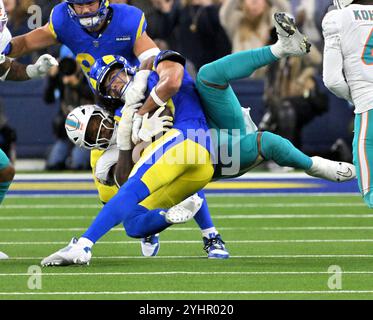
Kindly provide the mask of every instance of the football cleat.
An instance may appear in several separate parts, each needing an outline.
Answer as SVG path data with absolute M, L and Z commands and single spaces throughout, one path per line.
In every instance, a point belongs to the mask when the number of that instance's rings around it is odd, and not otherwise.
M 0 260 L 5 260 L 10 258 L 4 253 L 0 251 Z
M 225 242 L 224 242 L 219 234 L 218 234 L 214 237 L 209 239 L 205 237 L 203 238 L 204 246 L 203 250 L 204 249 L 208 255 L 209 260 L 210 259 L 225 259 L 229 258 L 229 253 L 226 249 L 224 245 L 225 245 Z
M 280 52 L 280 56 L 301 56 L 306 54 L 310 52 L 311 45 L 308 41 L 307 37 L 302 34 L 298 29 L 296 25 L 293 17 L 286 13 L 283 12 L 279 13 L 274 13 L 274 23 L 278 37 L 278 41 L 276 45 Z
M 354 165 L 346 162 L 333 161 L 316 156 L 311 158 L 313 162 L 312 167 L 305 172 L 311 176 L 325 179 L 330 181 L 337 182 L 343 182 L 351 180 L 356 177 L 356 170 Z
M 166 212 L 163 213 L 165 216 L 167 222 L 171 224 L 180 224 L 185 223 L 193 218 L 200 209 L 203 203 L 203 199 L 196 194 L 194 194 L 185 200 L 171 208 Z
M 160 234 L 155 234 L 157 235 L 152 235 L 148 237 L 144 238 L 141 239 L 141 245 L 142 255 L 147 257 L 156 256 L 160 248 L 159 235 Z
M 73 238 L 67 247 L 62 249 L 42 260 L 41 264 L 43 267 L 50 266 L 58 266 L 79 265 L 89 265 L 92 255 L 90 247 L 84 246 L 78 243 L 78 238 Z

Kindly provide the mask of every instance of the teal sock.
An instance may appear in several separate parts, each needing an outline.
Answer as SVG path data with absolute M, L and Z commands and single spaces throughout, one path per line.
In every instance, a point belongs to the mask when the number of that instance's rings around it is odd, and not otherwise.
M 261 140 L 261 147 L 262 153 L 266 160 L 271 160 L 275 161 L 278 165 L 283 166 L 291 167 L 299 169 L 308 170 L 312 167 L 312 159 L 306 155 L 294 146 L 289 140 L 285 139 L 280 136 L 273 134 L 269 132 L 263 132 Z
M 3 199 L 4 199 L 7 192 L 11 183 L 12 182 L 3 182 L 5 183 L 0 183 L 0 204 L 2 203 Z
M 366 204 L 367 204 L 369 208 L 373 208 L 373 191 L 369 191 L 364 197 L 364 200 Z
M 244 78 L 250 77 L 253 72 L 262 67 L 280 60 L 275 56 L 274 56 L 269 46 L 266 47 L 244 51 L 231 54 L 213 62 L 201 68 L 199 75 L 201 79 L 214 84 L 223 85 L 228 83 L 232 80 L 236 80 Z M 211 72 L 204 72 L 204 69 L 208 70 Z

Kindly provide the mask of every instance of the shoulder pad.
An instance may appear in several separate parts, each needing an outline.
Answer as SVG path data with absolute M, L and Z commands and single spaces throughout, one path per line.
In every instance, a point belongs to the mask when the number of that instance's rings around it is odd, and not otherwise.
M 322 24 L 323 34 L 325 38 L 339 34 L 340 34 L 341 29 L 340 14 L 340 10 L 335 10 L 328 12 L 325 16 L 322 22 Z

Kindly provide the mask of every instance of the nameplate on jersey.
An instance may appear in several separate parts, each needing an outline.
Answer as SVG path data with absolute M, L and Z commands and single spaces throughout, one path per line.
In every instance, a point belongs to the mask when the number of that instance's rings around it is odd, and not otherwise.
M 129 36 L 118 37 L 117 36 L 116 41 L 121 42 L 127 41 L 131 41 L 131 36 L 127 35 Z

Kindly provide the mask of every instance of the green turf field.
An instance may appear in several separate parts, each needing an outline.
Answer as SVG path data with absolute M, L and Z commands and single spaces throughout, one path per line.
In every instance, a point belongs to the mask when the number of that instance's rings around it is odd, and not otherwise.
M 86 267 L 42 268 L 41 290 L 30 290 L 28 284 L 35 283 L 28 273 L 29 267 L 40 263 L 41 259 L 66 245 L 73 236 L 79 236 L 97 213 L 100 206 L 96 198 L 7 198 L 0 212 L 0 251 L 6 252 L 12 259 L 0 262 L 0 299 L 373 299 L 373 211 L 366 208 L 359 196 L 291 196 L 239 197 L 208 197 L 213 217 L 232 257 L 226 261 L 208 260 L 202 250 L 201 235 L 194 222 L 171 228 L 161 234 L 161 248 L 158 258 L 141 258 L 139 241 L 127 237 L 122 229 L 116 228 L 94 247 L 92 264 Z M 334 275 L 327 270 L 334 264 L 342 269 L 341 290 L 333 290 L 328 287 L 329 278 Z

